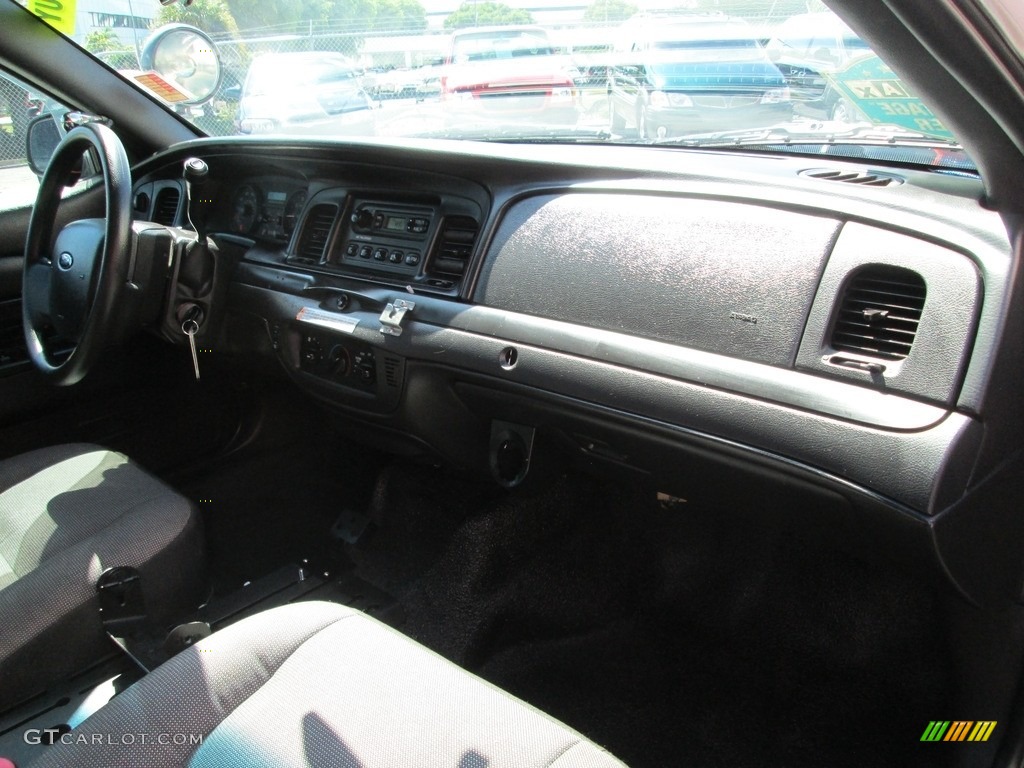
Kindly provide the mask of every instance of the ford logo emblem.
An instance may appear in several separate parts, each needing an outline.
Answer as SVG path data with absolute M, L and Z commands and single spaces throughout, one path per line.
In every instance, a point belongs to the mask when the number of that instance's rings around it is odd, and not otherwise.
M 71 269 L 74 263 L 74 257 L 68 252 L 64 252 L 59 255 L 58 262 L 59 268 L 65 271 Z

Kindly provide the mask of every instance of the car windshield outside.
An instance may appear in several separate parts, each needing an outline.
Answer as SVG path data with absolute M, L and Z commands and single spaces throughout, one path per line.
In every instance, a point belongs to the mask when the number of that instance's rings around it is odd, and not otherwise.
M 690 0 L 667 11 L 659 4 L 604 0 L 459 3 L 455 0 L 371 0 L 358 8 L 343 0 L 310 3 L 291 0 L 259 5 L 235 0 L 195 0 L 188 4 L 117 0 L 80 0 L 72 19 L 62 28 L 73 40 L 139 85 L 147 39 L 169 24 L 188 24 L 208 33 L 221 66 L 220 86 L 203 102 L 173 101 L 166 105 L 208 135 L 283 134 L 444 138 L 475 141 L 590 142 L 613 145 L 656 143 L 769 152 L 828 154 L 971 171 L 974 166 L 944 124 L 885 63 L 885 51 L 874 51 L 819 0 Z M 3 135 L 19 142 L 28 117 L 47 107 L 45 96 L 11 87 L 12 97 L 3 106 Z M 192 69 L 182 64 L 170 84 L 188 94 Z
M 497 59 L 506 59 L 523 56 L 553 55 L 555 50 L 544 30 L 505 30 L 501 28 L 489 31 L 478 31 L 472 30 L 454 35 L 452 43 L 450 63 L 460 64 Z

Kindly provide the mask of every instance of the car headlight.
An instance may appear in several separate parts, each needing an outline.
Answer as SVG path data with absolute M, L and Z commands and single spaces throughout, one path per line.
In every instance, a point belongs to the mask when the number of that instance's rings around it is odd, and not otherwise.
M 785 102 L 790 100 L 790 89 L 787 87 L 766 90 L 760 100 L 760 104 L 772 104 Z
M 666 108 L 669 104 L 669 97 L 665 92 L 658 90 L 650 92 L 650 105 L 655 108 Z

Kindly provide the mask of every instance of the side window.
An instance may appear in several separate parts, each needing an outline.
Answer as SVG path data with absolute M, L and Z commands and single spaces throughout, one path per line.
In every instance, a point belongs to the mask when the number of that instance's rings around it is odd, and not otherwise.
M 26 165 L 26 136 L 28 123 L 31 119 L 30 104 L 32 94 L 19 83 L 0 73 L 0 209 L 7 210 L 23 204 L 23 199 L 34 192 L 35 177 Z
M 26 159 L 26 137 L 31 119 L 37 114 L 36 95 L 30 90 L 0 71 L 0 210 L 8 210 L 21 207 L 35 200 L 38 182 Z
M 38 179 L 27 164 L 27 132 L 29 123 L 39 115 L 60 107 L 52 100 L 0 69 L 0 212 L 30 205 L 34 202 L 38 185 Z

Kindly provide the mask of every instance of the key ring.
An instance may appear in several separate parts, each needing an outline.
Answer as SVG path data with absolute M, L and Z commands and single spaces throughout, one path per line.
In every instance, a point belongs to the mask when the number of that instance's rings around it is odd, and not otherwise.
M 182 324 L 182 330 L 186 335 L 191 336 L 195 335 L 199 329 L 199 324 L 193 319 L 187 319 Z

